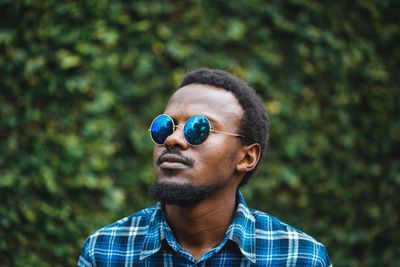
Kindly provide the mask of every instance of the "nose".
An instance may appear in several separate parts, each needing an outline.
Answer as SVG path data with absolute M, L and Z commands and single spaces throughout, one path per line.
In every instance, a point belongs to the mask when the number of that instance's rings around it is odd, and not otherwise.
M 164 146 L 169 147 L 179 147 L 183 150 L 185 150 L 189 148 L 189 144 L 186 141 L 184 137 L 183 128 L 184 127 L 180 125 L 176 125 L 175 127 L 175 131 L 170 135 L 167 137 L 164 143 Z

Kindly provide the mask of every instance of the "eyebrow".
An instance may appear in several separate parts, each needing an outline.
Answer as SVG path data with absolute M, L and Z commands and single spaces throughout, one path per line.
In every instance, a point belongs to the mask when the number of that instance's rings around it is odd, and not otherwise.
M 195 114 L 189 115 L 188 115 L 185 121 L 185 123 L 191 117 L 195 115 L 201 115 L 207 117 L 207 118 L 210 122 L 212 127 L 216 124 L 219 125 L 223 125 L 226 123 L 217 120 L 214 116 L 213 118 L 212 115 L 210 115 L 204 112 L 200 112 Z M 232 117 L 231 116 L 236 118 L 236 116 L 235 114 L 231 114 L 227 116 L 230 117 Z M 176 120 L 175 116 L 172 116 L 170 115 L 174 121 L 176 124 Z
M 217 123 L 219 122 L 216 119 L 211 116 L 207 114 L 201 113 L 195 113 L 197 114 L 188 115 L 186 121 L 193 116 L 197 115 L 201 115 L 207 117 L 207 118 L 210 122 Z M 170 116 L 175 122 L 176 118 L 175 116 L 171 116 L 170 114 L 166 113 L 164 113 Z

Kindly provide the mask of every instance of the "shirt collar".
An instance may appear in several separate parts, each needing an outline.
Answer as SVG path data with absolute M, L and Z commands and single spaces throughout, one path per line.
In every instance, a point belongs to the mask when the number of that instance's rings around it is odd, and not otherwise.
M 165 231 L 161 230 L 165 228 L 166 222 L 161 204 L 162 203 L 158 203 L 155 207 L 148 226 L 147 233 L 144 240 L 141 254 L 140 255 L 140 260 L 152 255 L 159 251 L 161 247 L 161 242 L 165 237 Z
M 242 254 L 249 260 L 254 263 L 256 262 L 255 245 L 255 218 L 251 213 L 243 197 L 242 193 L 238 190 L 236 195 L 237 207 L 232 223 L 229 227 L 225 235 L 225 239 L 231 240 L 237 244 Z M 141 260 L 158 252 L 161 248 L 161 242 L 166 239 L 171 247 L 176 251 L 178 250 L 178 244 L 177 244 L 170 228 L 166 222 L 162 206 L 159 202 L 155 207 L 153 214 L 150 221 L 140 257 Z
M 255 232 L 255 219 L 247 205 L 241 192 L 238 189 L 236 197 L 237 203 L 237 208 L 232 223 L 229 227 L 226 233 L 226 237 L 230 240 L 234 241 L 238 246 L 243 255 L 249 260 L 254 263 L 256 262 L 256 256 L 255 249 L 256 245 Z

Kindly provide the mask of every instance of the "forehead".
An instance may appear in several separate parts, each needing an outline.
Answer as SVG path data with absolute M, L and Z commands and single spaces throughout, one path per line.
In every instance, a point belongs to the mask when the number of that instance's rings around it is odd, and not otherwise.
M 177 90 L 170 99 L 164 112 L 176 119 L 186 119 L 194 115 L 199 114 L 207 116 L 209 119 L 218 123 L 231 124 L 229 123 L 237 124 L 239 123 L 244 113 L 242 108 L 235 96 L 230 91 L 212 86 L 199 84 L 191 84 Z

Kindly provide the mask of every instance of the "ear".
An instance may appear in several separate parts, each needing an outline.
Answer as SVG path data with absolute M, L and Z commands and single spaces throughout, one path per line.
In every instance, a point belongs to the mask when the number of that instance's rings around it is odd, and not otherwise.
M 254 169 L 256 166 L 260 158 L 261 154 L 261 149 L 260 144 L 257 143 L 246 146 L 243 146 L 241 149 L 240 158 L 236 166 L 236 171 L 243 173 L 248 172 Z

